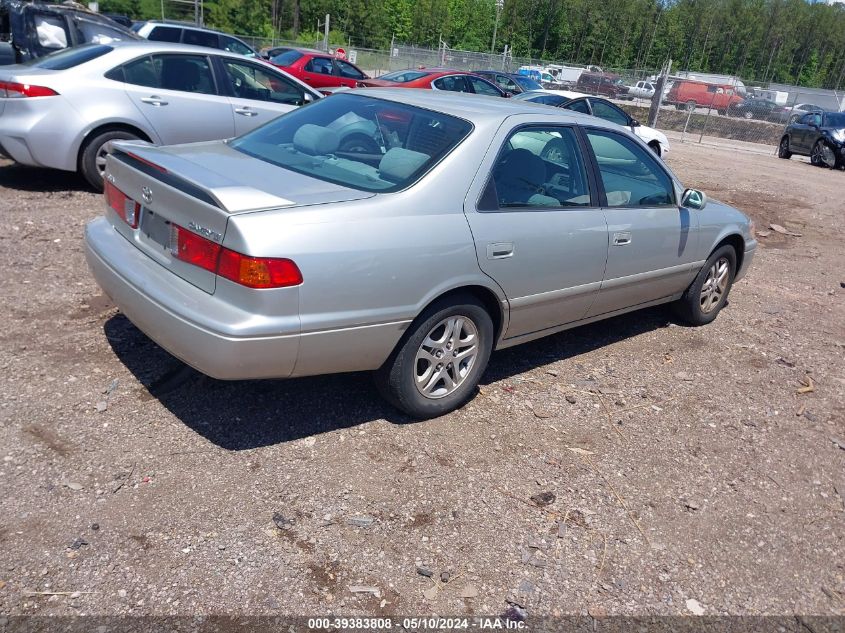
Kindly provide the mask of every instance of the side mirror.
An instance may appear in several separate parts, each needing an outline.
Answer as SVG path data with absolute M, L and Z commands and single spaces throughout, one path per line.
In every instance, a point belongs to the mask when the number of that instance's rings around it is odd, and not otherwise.
M 707 198 L 706 194 L 698 190 L 692 189 L 686 189 L 683 193 L 681 200 L 681 206 L 689 208 L 699 210 L 703 209 L 707 203 Z
M 634 128 L 642 125 L 641 124 L 637 119 L 632 118 L 630 121 L 630 127 Z
M 310 93 L 307 92 L 303 93 L 302 104 L 305 105 L 311 103 L 315 100 L 314 96 Z

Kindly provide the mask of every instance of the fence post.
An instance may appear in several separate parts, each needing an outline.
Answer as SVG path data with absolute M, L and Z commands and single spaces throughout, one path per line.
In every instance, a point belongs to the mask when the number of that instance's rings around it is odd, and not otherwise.
M 715 100 L 716 93 L 713 93 L 713 97 L 711 98 L 711 102 L 708 107 L 707 113 L 700 135 L 698 143 L 701 144 L 703 137 L 705 131 L 711 114 L 712 108 L 713 103 Z

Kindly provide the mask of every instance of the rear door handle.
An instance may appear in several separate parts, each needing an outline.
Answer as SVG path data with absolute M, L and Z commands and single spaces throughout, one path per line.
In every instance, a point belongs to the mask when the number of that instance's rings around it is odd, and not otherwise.
M 248 116 L 248 117 L 257 116 L 258 112 L 255 111 L 248 107 L 241 108 L 235 108 L 235 112 L 241 115 Z
M 487 259 L 503 259 L 511 257 L 514 255 L 514 244 L 511 242 L 504 242 L 500 243 L 492 243 L 487 245 Z
M 632 240 L 630 232 L 623 232 L 619 233 L 613 233 L 613 245 L 625 245 L 630 244 Z
M 160 96 L 153 95 L 149 97 L 140 98 L 142 102 L 152 105 L 156 107 L 168 105 L 168 102 L 163 100 Z

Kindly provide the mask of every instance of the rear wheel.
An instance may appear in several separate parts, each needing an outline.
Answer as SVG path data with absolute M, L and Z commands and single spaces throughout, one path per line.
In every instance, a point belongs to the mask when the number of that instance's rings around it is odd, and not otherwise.
M 97 191 L 101 192 L 105 187 L 103 182 L 107 156 L 106 145 L 109 141 L 118 140 L 137 140 L 139 136 L 127 131 L 114 129 L 100 132 L 87 139 L 80 155 L 79 170 L 91 186 Z
M 837 166 L 837 160 L 835 150 L 823 139 L 819 139 L 815 144 L 811 152 L 810 159 L 812 164 L 822 167 L 833 168 Z
M 383 396 L 396 407 L 414 418 L 425 419 L 443 415 L 459 407 L 470 399 L 488 363 L 493 343 L 494 330 L 491 317 L 481 302 L 471 295 L 459 295 L 442 299 L 431 306 L 417 319 L 392 355 L 376 373 L 376 384 Z
M 698 326 L 707 324 L 713 321 L 725 304 L 736 272 L 736 252 L 732 246 L 726 245 L 714 251 L 703 266 L 696 278 L 677 302 L 673 306 L 676 313 L 682 320 L 692 325 Z
M 696 102 L 694 100 L 690 100 L 686 102 L 686 109 L 689 111 L 694 111 L 697 106 Z
M 749 120 L 754 118 L 754 115 L 752 111 L 748 110 L 746 110 L 742 115 L 745 119 Z
M 660 145 L 658 141 L 651 141 L 648 145 L 657 156 L 660 157 L 661 155 L 661 149 Z
M 792 153 L 789 148 L 789 137 L 786 135 L 784 135 L 781 140 L 778 147 L 778 157 L 784 159 L 791 159 Z

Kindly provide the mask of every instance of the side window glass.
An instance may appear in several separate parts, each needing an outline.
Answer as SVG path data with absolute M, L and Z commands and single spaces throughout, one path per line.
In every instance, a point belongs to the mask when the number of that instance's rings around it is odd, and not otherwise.
M 490 96 L 500 96 L 500 93 L 491 85 L 485 81 L 475 77 L 468 77 L 467 78 L 471 84 L 475 93 Z
M 305 67 L 306 71 L 315 73 L 332 75 L 332 63 L 329 58 L 315 57 L 308 62 Z
M 609 207 L 649 207 L 673 205 L 675 201 L 673 183 L 669 176 L 659 165 L 651 152 L 634 141 L 619 134 L 597 130 L 587 130 L 587 136 L 597 162 Z
M 246 56 L 254 56 L 253 51 L 248 48 L 245 44 L 231 37 L 220 35 L 220 46 L 223 50 Z
M 572 128 L 554 126 L 524 128 L 513 133 L 504 145 L 492 171 L 487 190 L 479 205 L 480 210 L 502 210 L 510 208 L 555 208 L 591 205 L 584 162 Z
M 460 92 L 467 92 L 468 90 L 463 76 L 447 76 L 436 79 L 433 83 L 434 86 L 440 90 Z
M 160 55 L 155 57 L 154 64 L 157 68 L 160 78 L 160 87 L 164 89 L 205 94 L 216 94 L 215 86 L 212 71 L 208 60 L 205 56 L 193 55 Z
M 628 117 L 620 110 L 602 101 L 594 100 L 593 99 L 592 104 L 593 115 L 595 116 L 623 126 L 628 126 Z
M 590 114 L 589 108 L 585 100 L 578 100 L 566 106 L 566 109 L 568 109 L 586 114 Z
M 161 88 L 159 73 L 151 57 L 147 56 L 134 61 L 130 62 L 123 67 L 123 81 L 130 84 L 155 88 Z
M 341 60 L 335 60 L 341 77 L 355 79 L 364 79 L 364 75 L 356 67 L 349 63 Z
M 224 67 L 234 96 L 239 98 L 250 99 L 293 105 L 299 105 L 303 103 L 304 91 L 285 78 L 248 63 L 242 63 L 230 60 L 223 60 Z
M 182 43 L 188 44 L 216 48 L 220 47 L 217 33 L 212 33 L 190 29 L 184 29 Z
M 181 38 L 181 29 L 173 27 L 161 26 L 157 26 L 152 29 L 147 38 L 147 39 L 151 41 L 175 42 L 179 42 Z

